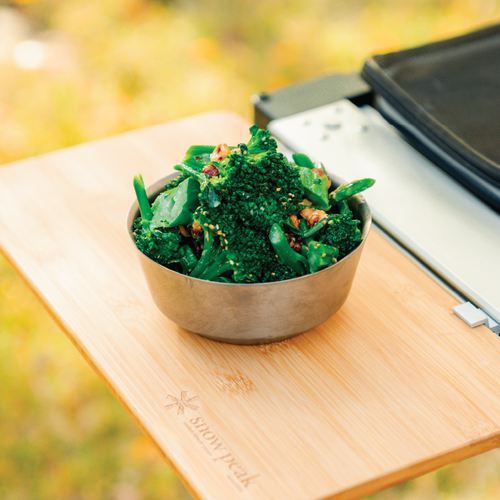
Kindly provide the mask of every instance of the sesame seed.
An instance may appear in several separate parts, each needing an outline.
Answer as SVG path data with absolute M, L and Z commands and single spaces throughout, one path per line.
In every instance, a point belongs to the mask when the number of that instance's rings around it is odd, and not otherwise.
M 289 196 L 293 198 L 295 196 L 291 193 L 288 193 Z
M 210 224 L 208 227 L 212 230 L 215 228 L 213 224 Z
M 232 260 L 229 261 L 231 265 L 234 265 L 234 261 Z
M 330 220 L 328 223 L 329 225 L 333 223 L 333 220 Z
M 226 239 L 224 239 L 225 244 L 228 245 L 228 240 Z
M 326 253 L 324 253 L 320 256 L 322 257 L 326 257 Z
M 276 276 L 275 275 L 274 271 L 273 273 L 271 273 L 272 276 Z
M 206 215 L 208 213 L 205 211 L 204 210 L 203 215 Z
M 278 193 L 281 189 L 282 188 L 277 188 L 276 190 Z
M 278 255 L 275 255 L 276 258 L 278 258 Z

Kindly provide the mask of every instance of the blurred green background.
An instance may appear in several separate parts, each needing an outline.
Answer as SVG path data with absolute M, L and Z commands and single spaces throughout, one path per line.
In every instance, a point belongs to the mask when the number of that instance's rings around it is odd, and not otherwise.
M 500 21 L 500 8 L 495 0 L 353 0 L 349 2 L 316 0 L 206 0 L 28 0 L 9 2 L 0 0 L 0 164 L 125 131 L 212 109 L 229 109 L 252 121 L 251 95 L 331 72 L 356 72 L 371 54 L 413 46 L 468 31 Z M 4 500 L 103 500 L 181 500 L 190 498 L 184 488 L 25 285 L 0 256 L 0 498 Z M 494 450 L 370 497 L 374 500 L 436 500 L 496 499 L 500 498 L 500 451 Z

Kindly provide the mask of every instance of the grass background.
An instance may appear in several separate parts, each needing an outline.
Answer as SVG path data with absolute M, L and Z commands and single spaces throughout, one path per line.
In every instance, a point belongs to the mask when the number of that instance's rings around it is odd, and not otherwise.
M 251 95 L 331 72 L 359 71 L 365 59 L 374 53 L 385 52 L 441 39 L 500 21 L 500 8 L 495 0 L 353 0 L 349 2 L 317 0 L 170 0 L 48 0 L 7 2 L 0 0 L 0 164 L 102 137 L 212 109 L 230 109 L 252 121 Z M 7 500 L 103 500 L 184 500 L 190 498 L 184 488 L 37 301 L 33 294 L 0 256 L 0 498 Z M 500 495 L 500 450 L 494 451 L 443 469 L 370 497 L 374 500 L 439 500 L 498 499 Z M 26 39 L 36 42 L 39 66 L 27 70 Z

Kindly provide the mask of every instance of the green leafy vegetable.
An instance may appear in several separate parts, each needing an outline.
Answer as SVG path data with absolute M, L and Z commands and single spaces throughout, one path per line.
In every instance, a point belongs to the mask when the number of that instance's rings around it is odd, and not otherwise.
M 333 190 L 329 188 L 330 181 L 322 165 L 318 169 L 306 155 L 294 154 L 292 162 L 278 151 L 276 142 L 267 131 L 254 126 L 250 130 L 251 137 L 248 142 L 229 147 L 224 144 L 217 146 L 196 145 L 189 148 L 183 160 L 174 167 L 181 172 L 179 177 L 166 185 L 166 190 L 158 196 L 150 207 L 141 175 L 134 177 L 134 186 L 142 215 L 134 222 L 134 234 L 138 248 L 152 259 L 169 268 L 195 278 L 226 283 L 260 283 L 285 280 L 319 271 L 333 264 L 351 252 L 361 241 L 359 222 L 353 215 L 349 205 L 349 197 L 371 186 L 375 182 L 371 179 L 356 181 Z
M 188 178 L 171 191 L 160 194 L 156 199 L 152 206 L 153 217 L 150 225 L 151 229 L 156 229 L 160 227 L 172 227 L 187 224 L 191 221 L 193 212 L 199 205 L 198 197 L 200 190 L 199 183 L 192 178 Z

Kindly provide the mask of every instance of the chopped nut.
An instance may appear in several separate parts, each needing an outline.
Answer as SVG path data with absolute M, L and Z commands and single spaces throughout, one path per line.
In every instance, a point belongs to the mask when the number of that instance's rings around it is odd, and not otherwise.
M 297 229 L 299 229 L 299 222 L 298 218 L 294 215 L 291 215 L 290 218 L 292 221 L 292 222 Z
M 307 220 L 314 211 L 313 209 L 309 208 L 303 208 L 305 209 L 301 210 L 300 214 L 303 218 Z
M 301 248 L 301 244 L 299 243 L 296 235 L 295 234 L 285 233 L 286 238 L 289 244 L 290 248 L 296 252 L 300 252 Z
M 210 159 L 213 161 L 222 161 L 230 154 L 230 150 L 227 144 L 219 144 L 210 155 Z
M 206 174 L 211 178 L 216 176 L 219 174 L 219 170 L 216 166 L 212 164 L 207 164 L 209 165 L 205 165 L 202 170 L 201 173 Z
M 313 210 L 309 208 L 305 208 L 300 212 L 301 216 L 307 220 L 308 227 L 310 228 L 319 222 L 327 217 L 326 211 L 318 210 Z M 325 220 L 322 224 L 326 224 Z

